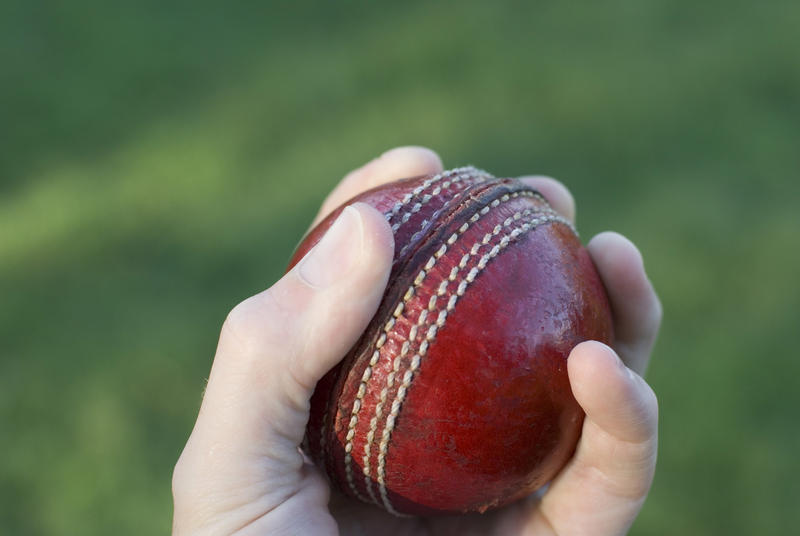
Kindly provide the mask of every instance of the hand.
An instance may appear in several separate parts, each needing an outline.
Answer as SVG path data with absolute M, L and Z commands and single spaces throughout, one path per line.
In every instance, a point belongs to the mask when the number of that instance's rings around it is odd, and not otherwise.
M 627 532 L 646 498 L 654 472 L 657 446 L 657 402 L 654 394 L 642 378 L 660 324 L 661 306 L 644 271 L 642 259 L 634 245 L 616 233 L 602 233 L 587 245 L 609 293 L 615 320 L 615 350 L 592 340 L 578 345 L 568 357 L 568 371 L 573 393 L 587 414 L 576 454 L 545 492 L 488 514 L 430 518 L 399 518 L 331 492 L 323 476 L 299 451 L 309 411 L 309 399 L 318 379 L 337 363 L 356 340 L 376 310 L 388 277 L 393 249 L 392 233 L 381 214 L 363 203 L 345 210 L 323 239 L 301 262 L 270 288 L 236 306 L 226 318 L 197 422 L 173 473 L 174 534 L 337 534 L 378 534 L 619 535 Z M 425 148 L 395 148 L 348 175 L 324 203 L 317 221 L 347 199 L 366 189 L 394 179 L 443 171 L 439 156 Z M 543 176 L 522 179 L 542 192 L 562 215 L 574 220 L 574 201 L 564 185 Z

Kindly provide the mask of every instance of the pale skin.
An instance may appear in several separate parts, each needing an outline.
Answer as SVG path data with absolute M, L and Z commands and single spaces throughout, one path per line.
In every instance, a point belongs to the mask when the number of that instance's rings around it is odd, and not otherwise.
M 300 452 L 313 386 L 352 346 L 376 310 L 387 281 L 393 250 L 392 232 L 382 215 L 363 203 L 346 210 L 319 245 L 273 286 L 235 306 L 225 321 L 197 421 L 173 473 L 174 514 L 172 534 L 435 535 L 580 535 L 609 536 L 626 534 L 639 512 L 651 486 L 657 451 L 657 398 L 643 378 L 663 313 L 636 246 L 619 234 L 608 232 L 596 235 L 587 246 L 608 291 L 614 316 L 616 337 L 613 349 L 592 340 L 576 346 L 567 360 L 572 393 L 587 414 L 575 456 L 543 493 L 490 513 L 432 518 L 399 518 L 331 491 L 323 475 Z M 403 147 L 391 150 L 347 175 L 325 201 L 314 223 L 361 191 L 391 180 L 442 171 L 442 162 L 436 153 L 421 147 Z M 576 211 L 571 193 L 551 177 L 531 176 L 522 179 L 542 192 L 562 215 L 574 221 Z

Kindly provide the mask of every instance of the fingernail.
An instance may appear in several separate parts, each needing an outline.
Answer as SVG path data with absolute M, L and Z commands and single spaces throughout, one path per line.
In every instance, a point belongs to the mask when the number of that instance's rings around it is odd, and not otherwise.
M 298 274 L 309 286 L 317 288 L 324 288 L 333 284 L 345 276 L 359 259 L 361 251 L 363 228 L 360 212 L 351 206 L 347 206 L 342 212 L 320 241 L 307 254 L 301 261 L 298 267 Z

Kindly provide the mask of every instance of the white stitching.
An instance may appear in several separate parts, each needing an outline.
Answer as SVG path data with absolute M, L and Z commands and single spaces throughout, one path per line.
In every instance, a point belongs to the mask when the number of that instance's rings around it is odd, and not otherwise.
M 393 367 L 387 378 L 387 386 L 381 391 L 380 400 L 376 407 L 376 417 L 370 420 L 370 428 L 364 448 L 364 455 L 362 456 L 365 485 L 372 502 L 377 503 L 377 498 L 374 494 L 370 479 L 371 470 L 369 460 L 371 452 L 371 445 L 374 439 L 378 421 L 383 413 L 383 408 L 389 388 L 394 385 L 395 367 L 399 367 L 401 357 L 406 354 L 402 351 L 401 356 L 396 356 Z M 448 245 L 443 243 L 438 250 L 428 260 L 394 311 L 392 316 L 384 327 L 384 333 L 388 333 L 394 326 L 395 319 L 400 317 L 408 300 L 415 294 L 415 289 L 419 286 L 436 263 L 438 259 L 446 253 Z M 352 458 L 351 453 L 354 434 L 354 430 L 358 422 L 358 411 L 355 402 L 351 411 L 351 419 L 348 425 L 347 440 L 345 447 L 345 464 L 347 481 L 351 489 L 358 498 L 366 501 L 358 491 L 353 480 Z M 511 194 L 504 194 L 501 198 L 504 202 L 517 197 L 526 197 L 535 196 L 534 192 L 524 190 Z M 433 294 L 429 301 L 428 310 L 433 311 L 436 305 L 437 294 Z M 470 223 L 463 223 L 455 235 L 459 236 L 469 229 Z M 439 296 L 446 293 L 447 279 L 440 286 Z M 421 314 L 418 320 L 417 326 L 424 324 L 428 314 Z M 367 383 L 362 375 L 362 386 Z M 371 369 L 374 365 L 371 360 L 369 367 Z M 484 214 L 489 211 L 480 211 Z M 418 332 L 414 330 L 415 337 Z M 411 341 L 415 339 L 408 337 Z
M 351 416 L 348 426 L 347 439 L 345 447 L 345 469 L 348 485 L 355 495 L 364 502 L 369 501 L 357 490 L 353 477 L 352 458 L 353 440 L 360 410 L 367 383 L 371 377 L 373 368 L 377 363 L 380 354 L 379 350 L 385 342 L 386 336 L 394 327 L 395 321 L 402 313 L 406 302 L 414 296 L 414 290 L 409 289 L 403 297 L 403 301 L 399 303 L 392 316 L 388 320 L 384 327 L 381 336 L 368 366 L 362 376 L 357 397 L 351 409 Z M 376 415 L 370 422 L 370 430 L 365 444 L 364 467 L 363 471 L 365 476 L 366 487 L 372 501 L 378 503 L 372 489 L 370 479 L 369 457 L 371 445 L 374 439 L 374 433 L 379 419 L 382 414 L 382 409 L 387 393 L 381 391 L 381 400 L 376 407 Z M 437 261 L 447 250 L 447 244 L 442 244 L 439 250 L 428 261 L 413 282 L 413 287 L 420 286 L 427 274 Z M 552 210 L 544 199 L 536 191 L 523 190 L 510 194 L 505 194 L 499 199 L 503 202 L 520 196 L 527 197 L 534 197 L 545 202 L 545 207 L 539 210 L 550 214 Z M 457 234 L 462 234 L 477 220 L 488 212 L 488 205 L 475 214 L 459 228 Z M 407 205 L 411 202 L 414 196 L 407 194 L 403 199 L 402 203 L 396 205 L 392 212 L 386 215 L 389 220 Z M 424 310 L 417 321 L 419 325 L 423 324 L 428 316 Z M 433 310 L 436 303 L 436 295 L 432 295 L 428 310 Z M 474 173 L 483 174 L 490 178 L 490 174 L 471 168 L 462 168 Z M 390 387 L 394 384 L 394 370 L 387 379 Z M 420 345 L 420 352 L 424 353 L 428 346 L 427 340 Z M 450 172 L 444 172 L 436 181 L 460 170 L 454 170 Z M 458 296 L 463 295 L 465 288 L 460 284 L 458 290 Z M 394 511 L 388 503 L 388 498 L 382 497 L 389 511 Z M 385 496 L 385 490 L 379 474 L 379 481 L 382 491 L 382 496 Z M 454 178 L 444 182 L 441 186 L 449 185 Z M 499 200 L 494 200 L 491 206 L 499 206 Z M 414 195 L 418 195 L 422 190 L 417 192 L 415 188 Z M 321 442 L 324 447 L 324 435 Z M 459 178 L 468 177 L 460 174 Z M 400 365 L 398 361 L 393 367 Z M 431 185 L 427 183 L 426 188 Z
M 432 193 L 424 195 L 421 203 L 417 203 L 407 212 L 403 214 L 399 222 L 395 222 L 392 226 L 392 231 L 396 233 L 400 226 L 408 221 L 412 215 L 420 210 L 423 205 L 428 203 L 434 196 L 439 194 L 443 188 L 448 188 L 452 184 L 474 178 L 478 180 L 488 180 L 494 178 L 490 173 L 469 166 L 448 171 L 429 179 L 413 191 L 414 198 L 436 181 L 442 178 L 456 174 L 456 176 L 436 186 Z M 431 222 L 426 218 L 420 225 L 419 230 L 414 233 L 411 238 L 399 252 L 398 257 L 402 257 L 407 251 L 422 235 L 426 226 Z M 401 209 L 409 204 L 413 198 L 404 203 L 396 203 L 391 212 L 386 214 L 386 219 L 391 222 L 392 218 L 397 215 Z M 442 211 L 447 209 L 458 197 L 454 196 L 447 200 L 434 214 L 432 220 L 435 220 Z
M 395 357 L 392 369 L 387 378 L 387 386 L 381 391 L 380 400 L 376 407 L 376 418 L 370 419 L 370 428 L 364 448 L 364 454 L 362 458 L 366 489 L 373 500 L 377 501 L 372 488 L 370 476 L 371 472 L 369 459 L 371 454 L 371 448 L 377 428 L 377 424 L 383 414 L 383 409 L 389 389 L 394 385 L 394 378 L 399 366 L 401 357 L 405 356 L 407 352 L 402 352 L 400 356 Z M 381 461 L 385 459 L 386 451 L 388 447 L 388 439 L 385 435 L 386 426 L 379 447 L 379 460 L 378 481 L 382 499 L 388 511 L 396 513 L 389 502 L 385 490 L 385 475 L 383 471 L 384 467 Z M 423 271 L 427 273 L 447 251 L 447 244 L 442 244 L 426 264 Z M 441 284 L 436 294 L 432 294 L 428 304 L 428 311 L 434 311 L 437 301 L 437 296 L 444 296 L 449 281 L 446 278 Z M 528 191 L 522 191 L 512 194 L 505 194 L 500 198 L 505 202 L 517 197 L 535 196 L 535 193 Z M 428 347 L 427 341 L 435 337 L 438 326 L 432 326 L 426 335 L 426 339 L 420 349 Z M 466 223 L 459 228 L 457 235 L 463 234 L 471 226 Z M 422 326 L 428 316 L 421 314 L 416 326 Z M 486 206 L 475 215 L 489 213 Z M 443 325 L 446 314 L 439 319 L 438 324 Z M 535 209 L 525 209 L 525 213 L 532 213 Z M 496 233 L 500 231 L 500 226 L 495 226 Z M 455 305 L 455 301 L 449 299 L 448 303 Z M 470 220 L 477 221 L 481 216 Z M 462 296 L 464 290 L 459 286 Z M 500 206 L 498 202 L 492 206 Z M 416 328 L 412 333 L 417 334 Z M 396 417 L 391 419 L 392 424 Z M 409 337 L 411 341 L 415 339 Z M 387 418 L 387 427 L 389 421 Z
M 514 237 L 535 228 L 540 224 L 552 221 L 564 221 L 558 215 L 549 215 L 543 218 L 536 218 L 511 231 L 502 237 L 499 244 L 495 244 L 488 254 L 484 255 L 479 262 L 480 269 L 472 268 L 465 281 L 460 282 L 457 294 L 451 295 L 445 308 L 441 310 L 437 316 L 436 323 L 431 325 L 426 333 L 425 340 L 412 359 L 410 368 L 404 374 L 403 381 L 391 406 L 391 410 L 382 433 L 381 441 L 379 445 L 378 464 L 377 468 L 379 489 L 384 506 L 390 513 L 398 514 L 389 500 L 385 484 L 385 467 L 388 448 L 395 423 L 409 387 L 422 359 L 427 352 L 430 343 L 434 340 L 439 329 L 444 326 L 448 314 L 454 309 L 458 297 L 463 295 L 467 285 L 475 280 L 479 272 L 483 270 L 489 261 L 498 255 L 501 250 L 511 243 L 510 237 L 514 231 L 521 230 Z M 529 209 L 520 212 L 520 217 L 533 215 L 536 211 Z M 497 236 L 502 229 L 509 225 L 497 226 L 493 231 L 493 236 Z M 395 371 L 399 369 L 398 357 L 394 366 Z M 374 433 L 371 428 L 370 440 L 374 440 Z M 511 221 L 506 220 L 510 226 Z M 382 401 L 387 397 L 382 396 Z M 512 221 L 519 219 L 515 217 Z
M 386 221 L 391 222 L 395 216 L 415 198 L 432 186 L 444 179 L 450 179 L 435 187 L 430 197 L 423 197 L 421 204 L 425 204 L 429 201 L 431 197 L 440 194 L 442 188 L 447 188 L 453 183 L 474 178 L 481 180 L 485 180 L 495 178 L 486 171 L 478 169 L 472 166 L 467 166 L 445 171 L 425 180 L 425 181 L 403 197 L 402 201 L 396 203 L 389 212 L 385 214 Z M 412 212 L 407 212 L 401 216 L 401 222 L 392 225 L 392 230 L 396 231 L 402 223 L 406 222 L 413 212 L 418 211 L 420 207 Z

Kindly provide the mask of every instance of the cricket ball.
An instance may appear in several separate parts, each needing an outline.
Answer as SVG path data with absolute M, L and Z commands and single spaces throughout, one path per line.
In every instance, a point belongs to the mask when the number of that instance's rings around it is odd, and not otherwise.
M 394 233 L 395 249 L 390 279 L 377 312 L 352 350 L 315 386 L 303 448 L 341 492 L 396 514 L 429 515 L 487 511 L 527 496 L 551 480 L 574 453 L 584 415 L 572 394 L 567 373 L 567 356 L 577 343 L 591 339 L 611 343 L 613 327 L 605 289 L 571 222 L 555 212 L 539 192 L 514 179 L 501 179 L 467 166 L 438 174 L 397 181 L 362 193 L 344 205 L 361 200 L 383 212 Z M 341 206 L 310 232 L 299 247 L 289 265 L 295 265 L 320 239 L 342 210 Z

